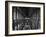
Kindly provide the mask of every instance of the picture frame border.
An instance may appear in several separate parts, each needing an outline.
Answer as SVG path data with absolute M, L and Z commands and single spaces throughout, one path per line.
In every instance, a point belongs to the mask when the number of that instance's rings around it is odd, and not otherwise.
M 13 36 L 24 35 L 32 35 L 41 34 L 45 34 L 45 3 L 37 2 L 31 2 L 19 1 L 5 1 L 5 36 Z M 43 4 L 43 13 L 44 11 L 43 15 L 44 19 L 43 17 L 43 25 L 44 23 L 43 28 L 43 33 L 32 33 L 20 34 L 15 34 L 9 35 L 8 32 L 8 2 L 12 2 L 15 3 L 13 2 L 22 3 L 27 3 L 31 4 L 29 3 L 34 4 Z

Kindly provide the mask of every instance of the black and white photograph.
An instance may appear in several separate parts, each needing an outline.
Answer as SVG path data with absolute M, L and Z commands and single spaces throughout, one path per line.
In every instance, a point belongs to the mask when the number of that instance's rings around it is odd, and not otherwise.
M 45 32 L 45 4 L 44 3 L 36 2 L 24 2 L 14 1 L 10 2 L 12 1 L 6 1 L 5 4 L 5 35 L 7 36 L 11 35 L 10 36 L 23 35 L 29 35 L 40 34 L 44 34 Z
M 12 14 L 13 19 L 12 17 L 13 22 L 12 20 L 13 24 L 12 23 L 13 26 L 13 30 L 29 30 L 40 29 L 40 8 L 30 7 L 12 7 L 12 12 L 13 16 Z

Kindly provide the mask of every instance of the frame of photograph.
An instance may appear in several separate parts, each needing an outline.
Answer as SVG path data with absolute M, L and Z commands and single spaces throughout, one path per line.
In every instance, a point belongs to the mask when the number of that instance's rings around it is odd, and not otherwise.
M 41 34 L 45 34 L 45 3 L 37 2 L 30 2 L 18 1 L 5 1 L 5 36 L 13 36 L 24 35 L 30 35 Z M 9 34 L 9 23 L 7 22 L 9 22 L 8 18 L 9 20 L 8 16 L 9 18 L 8 14 L 9 10 L 8 9 L 8 4 L 9 6 L 8 2 L 14 3 L 18 3 L 29 4 L 36 4 L 40 5 L 38 4 L 43 5 L 43 32 L 37 33 L 27 33 L 21 34 L 23 33 L 19 34 L 16 34 L 12 33 L 14 34 Z

